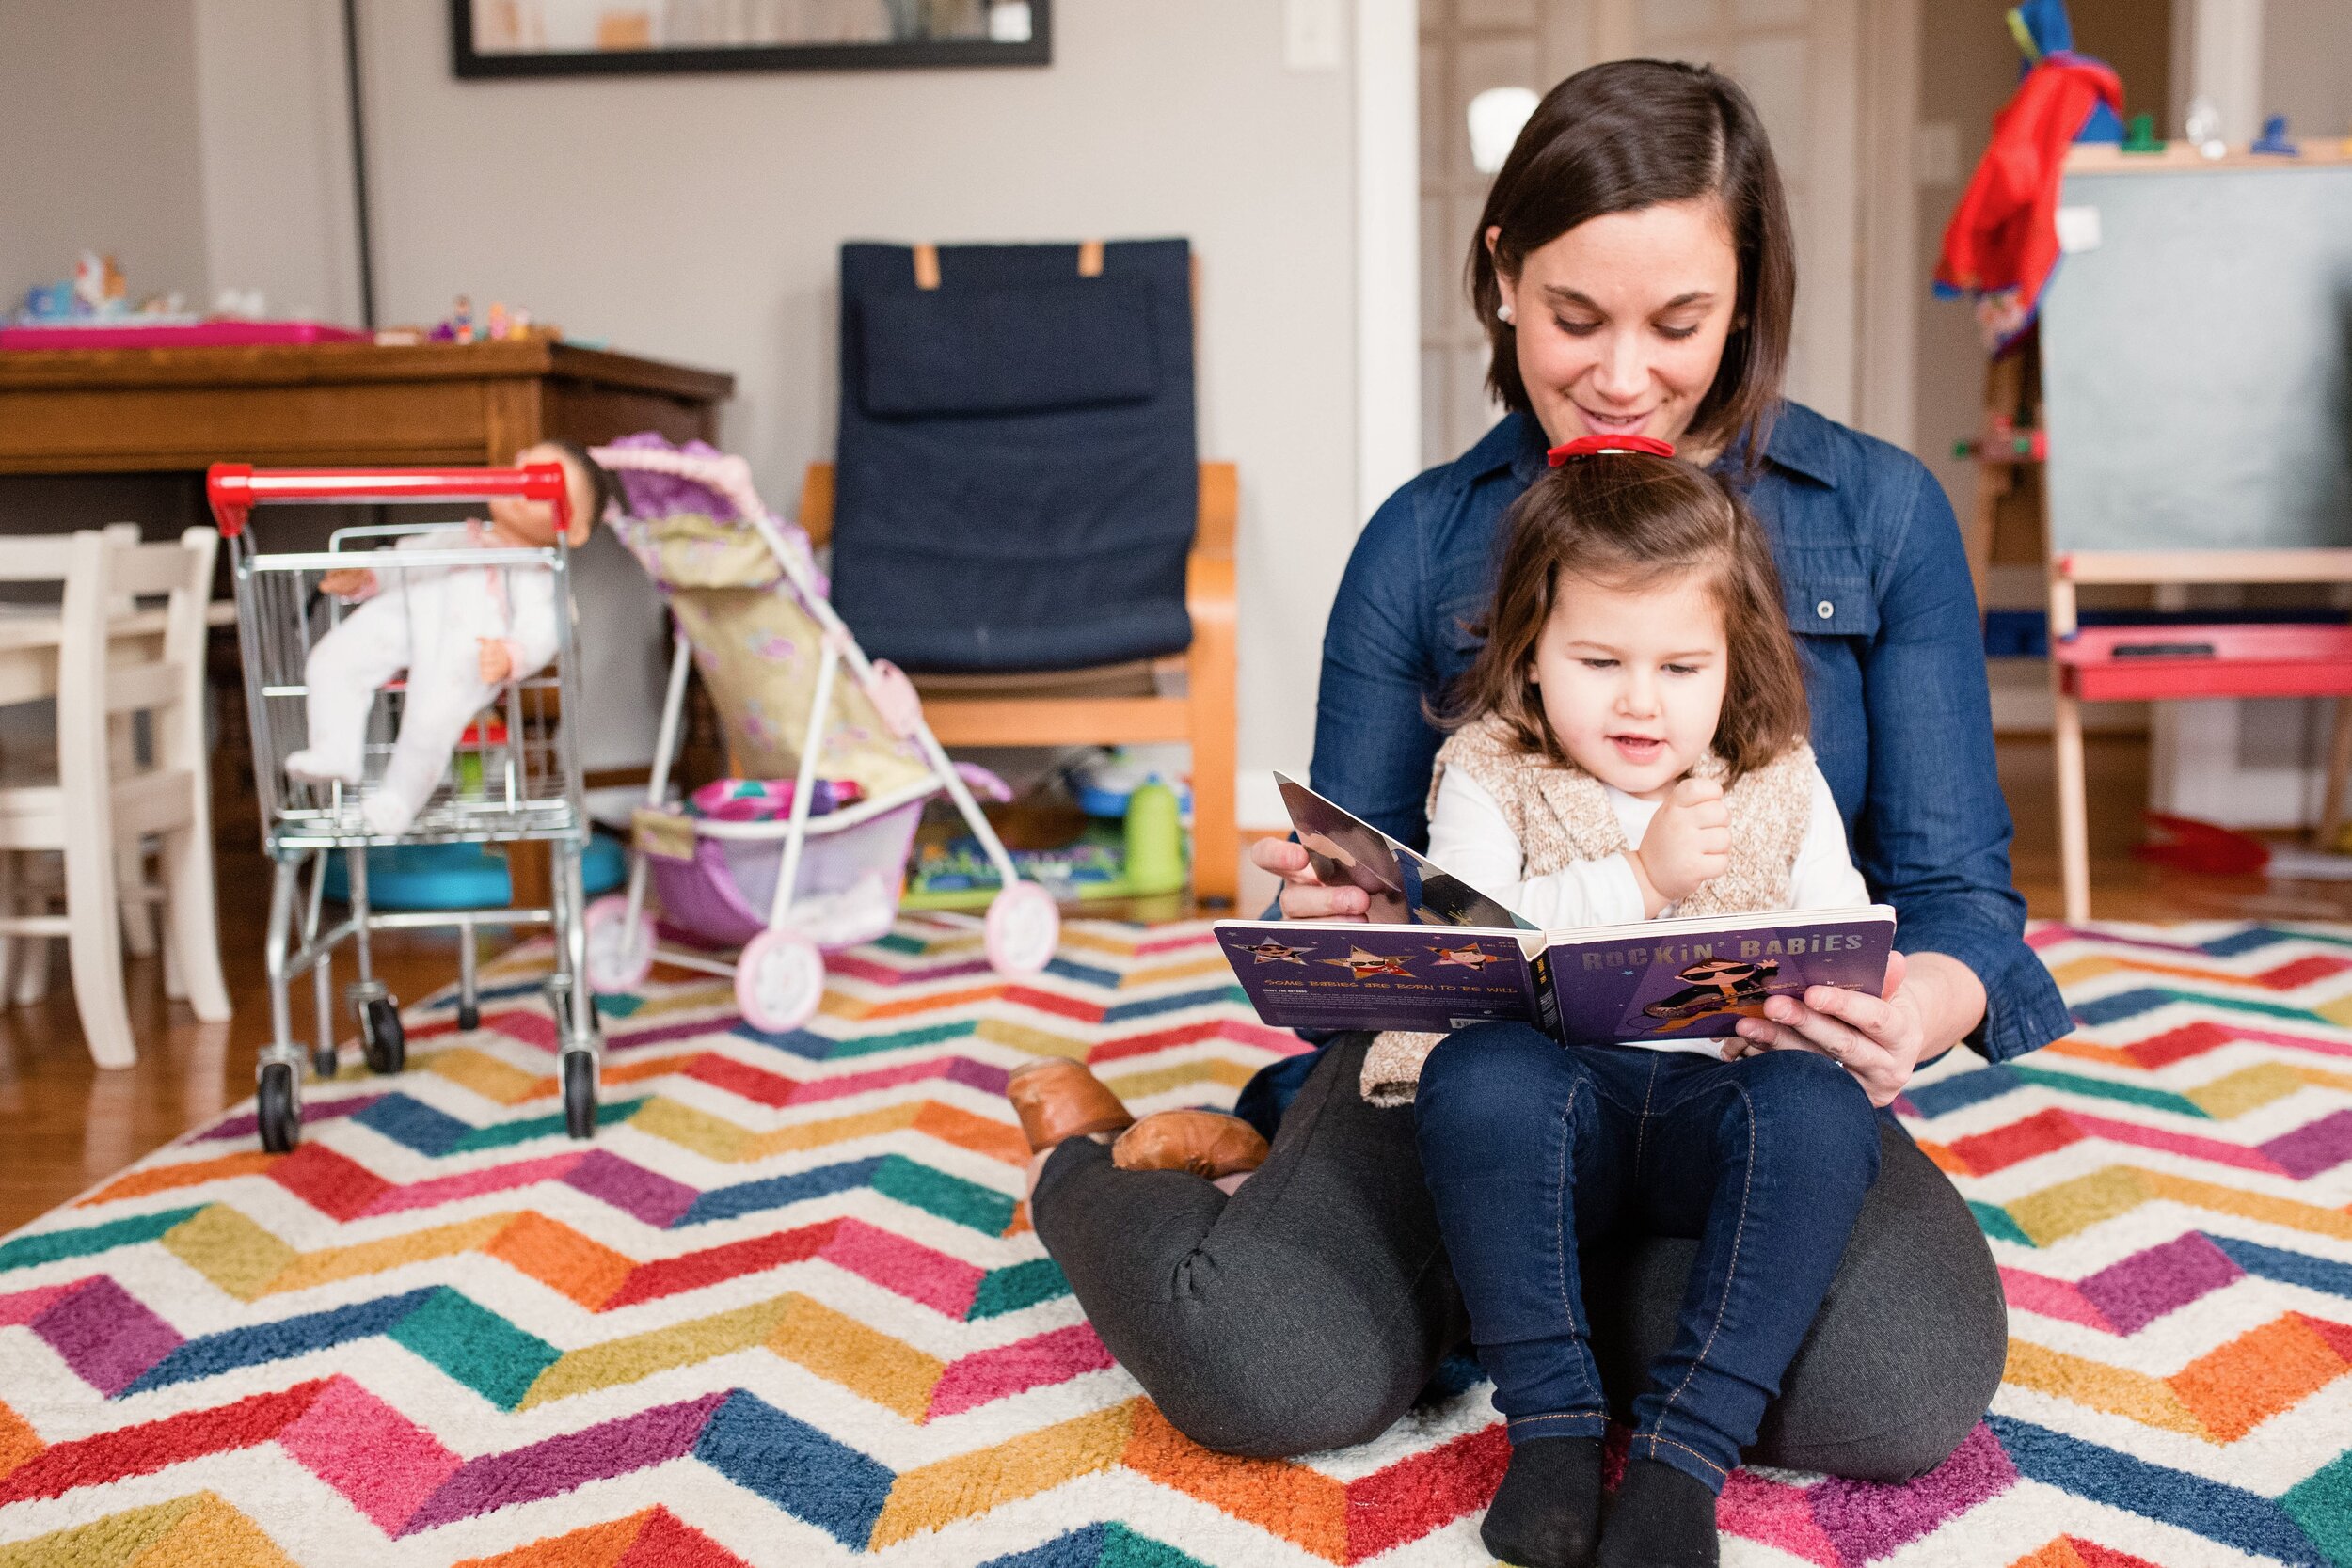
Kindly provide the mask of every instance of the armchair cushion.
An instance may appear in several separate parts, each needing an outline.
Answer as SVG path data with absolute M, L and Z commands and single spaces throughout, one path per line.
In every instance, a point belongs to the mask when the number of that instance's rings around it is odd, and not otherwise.
M 1106 244 L 1100 277 L 1080 277 L 1075 245 L 941 246 L 936 289 L 919 289 L 909 246 L 852 244 L 842 250 L 842 389 L 834 529 L 834 603 L 869 652 L 916 671 L 1060 671 L 1162 656 L 1190 643 L 1184 575 L 1199 506 L 1188 245 L 1180 240 Z

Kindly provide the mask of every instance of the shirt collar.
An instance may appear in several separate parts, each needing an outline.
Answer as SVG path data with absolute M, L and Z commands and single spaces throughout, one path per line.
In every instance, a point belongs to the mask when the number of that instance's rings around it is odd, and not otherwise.
M 1764 449 L 1767 462 L 1830 489 L 1837 486 L 1837 469 L 1829 420 L 1804 405 L 1785 400 L 1779 404 Z M 1470 454 L 1477 477 L 1507 469 L 1523 486 L 1533 484 L 1548 467 L 1549 441 L 1539 424 L 1530 416 L 1515 411 L 1496 425 Z M 1743 435 L 1713 465 L 1717 472 L 1735 473 L 1746 458 L 1747 437 Z

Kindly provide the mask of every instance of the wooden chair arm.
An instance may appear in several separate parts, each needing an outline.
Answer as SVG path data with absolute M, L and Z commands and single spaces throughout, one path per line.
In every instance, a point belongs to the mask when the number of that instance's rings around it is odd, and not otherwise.
M 1186 582 L 1186 609 L 1199 637 L 1205 624 L 1232 625 L 1235 617 L 1237 601 L 1237 566 L 1232 558 L 1195 550 L 1187 559 Z
M 829 462 L 812 462 L 805 469 L 798 522 L 807 535 L 812 548 L 820 548 L 829 543 L 833 525 L 834 484 L 834 465 Z

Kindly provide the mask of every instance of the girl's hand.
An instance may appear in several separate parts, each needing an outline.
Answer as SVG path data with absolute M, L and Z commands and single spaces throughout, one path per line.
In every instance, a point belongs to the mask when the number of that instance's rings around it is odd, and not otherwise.
M 1699 886 L 1728 869 L 1729 825 L 1721 785 L 1713 780 L 1685 779 L 1678 783 L 1650 821 L 1638 850 L 1628 856 L 1644 889 L 1647 915 L 1654 917 L 1663 907 L 1680 901 Z
M 1255 841 L 1249 850 L 1253 864 L 1284 879 L 1279 907 L 1285 919 L 1303 921 L 1365 921 L 1370 897 L 1363 890 L 1349 886 L 1330 887 L 1323 884 L 1311 863 L 1304 847 L 1285 839 L 1267 837 Z
M 1770 1050 L 1810 1050 L 1835 1060 L 1860 1082 L 1874 1107 L 1884 1107 L 1901 1092 L 1917 1066 L 1926 1039 L 1917 1001 L 1905 985 L 1907 964 L 1902 953 L 1890 953 L 1882 998 L 1828 985 L 1808 988 L 1802 1000 L 1775 995 L 1765 1003 L 1765 1020 L 1742 1019 L 1738 1025 L 1738 1040 L 1726 1042 L 1723 1053 L 1726 1061 Z

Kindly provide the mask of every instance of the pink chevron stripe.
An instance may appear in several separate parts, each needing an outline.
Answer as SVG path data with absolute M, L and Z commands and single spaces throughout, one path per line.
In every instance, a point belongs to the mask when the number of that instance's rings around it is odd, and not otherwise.
M 2070 1109 L 2065 1112 L 2067 1118 L 2087 1135 L 2269 1174 L 2283 1174 L 2283 1167 L 2261 1150 L 2201 1136 L 2153 1129 Z
M 58 1300 L 78 1291 L 90 1282 L 89 1278 L 76 1281 L 41 1287 L 0 1296 L 0 1328 L 28 1324 Z
M 1213 930 L 1200 930 L 1182 934 L 1138 940 L 1132 951 L 1136 958 L 1151 957 L 1192 947 L 1213 945 L 1217 940 Z
M 2010 1308 L 2027 1310 L 2042 1316 L 2069 1321 L 2106 1332 L 2115 1332 L 2114 1327 L 2095 1307 L 2087 1302 L 2074 1284 L 2004 1265 L 1998 1271 Z
M 1814 1514 L 1809 1488 L 1765 1479 L 1743 1467 L 1733 1472 L 1719 1497 L 1717 1514 L 1719 1530 L 1766 1544 L 1823 1568 L 1843 1568 L 1838 1553 Z
M 2016 1481 L 2016 1470 L 1988 1426 L 1980 1422 L 1960 1447 L 1934 1470 L 1903 1485 L 1885 1485 L 1832 1478 L 1809 1489 L 1813 1513 L 1843 1563 L 1867 1563 L 1927 1534 L 1950 1518 L 2008 1490 Z
M 905 986 L 989 973 L 989 966 L 984 957 L 902 969 L 849 952 L 827 954 L 826 966 L 829 973 L 885 987 Z
M 1116 1364 L 1089 1325 L 1079 1323 L 1011 1344 L 968 1354 L 947 1367 L 933 1390 L 925 1420 L 936 1419 L 1032 1388 L 1064 1382 L 1089 1371 L 1106 1370 Z
M 359 1212 L 366 1217 L 425 1208 L 566 1177 L 586 1156 L 574 1152 L 532 1159 L 386 1189 Z
M 844 1217 L 838 1223 L 832 1238 L 816 1256 L 884 1289 L 960 1321 L 969 1309 L 985 1276 L 983 1270 L 854 1218 Z
M 279 1434 L 278 1444 L 304 1467 L 343 1496 L 388 1534 L 392 1534 L 465 1463 L 430 1434 L 347 1377 L 338 1375 L 306 1412 Z

